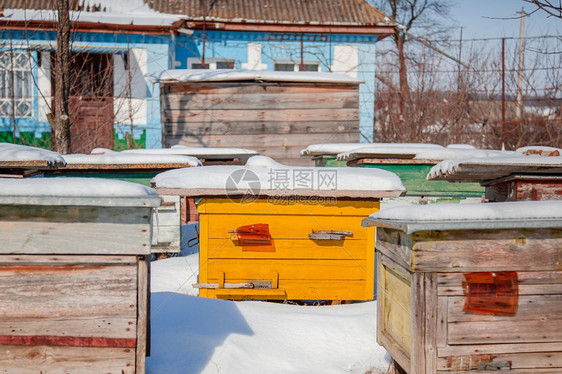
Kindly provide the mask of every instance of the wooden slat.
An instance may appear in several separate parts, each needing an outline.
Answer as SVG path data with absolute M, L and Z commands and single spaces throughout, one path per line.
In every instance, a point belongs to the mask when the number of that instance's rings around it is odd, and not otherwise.
M 92 308 L 91 314 L 82 316 L 70 315 L 68 311 L 64 316 L 48 315 L 45 312 L 42 316 L 24 317 L 19 317 L 14 313 L 0 313 L 2 320 L 0 323 L 0 344 L 18 344 L 14 341 L 11 342 L 1 337 L 19 336 L 58 337 L 69 336 L 77 339 L 94 337 L 112 339 L 125 339 L 130 342 L 136 338 L 135 329 L 131 327 L 135 324 L 135 316 L 128 310 L 123 310 L 126 314 L 122 317 L 111 314 L 116 314 L 115 310 L 110 310 L 105 314 L 98 309 Z M 47 344 L 46 340 L 37 342 L 33 345 L 59 345 L 53 339 L 53 344 Z M 73 346 L 95 346 L 85 342 L 80 345 Z M 56 313 L 57 309 L 53 309 L 52 314 Z M 119 347 L 119 345 L 106 345 L 108 346 Z M 135 348 L 135 344 L 130 348 Z
M 46 330 L 59 327 L 51 327 L 49 318 L 58 319 L 65 317 L 71 319 L 75 317 L 90 316 L 94 318 L 111 316 L 136 320 L 136 265 L 122 266 L 99 266 L 91 265 L 39 266 L 0 266 L 0 314 L 3 318 L 0 323 L 4 321 L 25 318 L 40 318 L 45 322 L 44 326 Z M 89 332 L 84 329 L 76 333 L 86 334 L 74 336 L 88 336 Z M 123 334 L 127 334 L 124 328 Z
M 508 372 L 511 374 L 560 374 L 560 370 L 558 367 L 554 369 L 534 369 L 530 372 L 529 369 L 512 369 Z M 466 371 L 437 371 L 437 374 L 466 374 Z M 488 370 L 483 370 L 475 372 L 478 374 L 498 374 L 497 370 L 490 371 Z
M 94 372 L 132 374 L 136 373 L 135 368 L 135 354 L 134 349 L 124 348 L 101 348 L 37 346 L 30 347 L 24 346 L 3 346 L 0 350 L 0 367 L 4 372 L 18 374 L 29 374 L 57 372 L 70 372 L 78 374 L 89 374 Z
M 359 111 L 355 108 L 339 108 L 341 109 L 330 111 L 328 114 L 326 109 L 286 109 L 264 110 L 223 110 L 219 109 L 211 110 L 200 110 L 198 109 L 178 111 L 168 110 L 163 110 L 164 120 L 165 123 L 179 123 L 202 122 L 204 123 L 225 121 L 256 121 L 277 122 L 324 121 L 328 120 L 335 121 L 359 121 Z
M 113 348 L 135 348 L 137 344 L 136 338 L 121 338 L 99 337 L 86 337 L 64 336 L 18 335 L 0 335 L 0 346 L 5 345 L 36 346 L 46 345 L 51 346 L 78 347 L 90 347 Z
M 448 308 L 448 323 L 459 322 L 503 322 L 510 321 L 515 324 L 525 321 L 532 321 L 532 320 L 544 322 L 549 321 L 562 320 L 562 293 L 555 295 L 519 295 L 517 313 L 513 316 L 496 316 L 467 313 L 463 312 L 463 308 L 465 303 L 466 297 L 449 297 Z
M 146 254 L 150 252 L 150 224 L 88 223 L 78 223 L 5 221 L 0 223 L 0 237 L 4 238 L 0 249 L 0 253 L 15 254 L 37 254 L 41 253 L 58 254 L 75 254 L 80 247 L 80 253 L 87 254 Z
M 98 255 L 44 255 L 40 256 L 34 255 L 2 255 L 0 258 L 0 266 L 18 266 L 33 265 L 37 266 L 46 265 L 73 265 L 96 264 L 96 266 L 113 265 L 132 265 L 137 263 L 137 256 L 116 256 L 108 255 L 104 256 Z
M 307 122 L 303 121 L 289 123 L 278 121 L 261 121 L 255 122 L 226 120 L 211 124 L 203 122 L 198 122 L 180 123 L 172 121 L 164 123 L 165 136 L 187 135 L 196 137 L 215 135 L 255 135 L 266 134 L 270 135 L 301 134 L 317 134 L 320 136 L 325 135 L 344 134 L 348 133 L 357 135 L 359 131 L 359 125 L 358 121 L 336 121 L 330 118 L 329 120 Z
M 228 282 L 233 283 L 238 283 L 254 279 L 269 279 L 272 268 L 279 273 L 280 285 L 284 279 L 305 280 L 312 282 L 326 280 L 362 280 L 369 279 L 371 283 L 374 283 L 374 274 L 368 271 L 366 260 L 278 260 L 280 261 L 266 259 L 262 260 L 248 259 L 241 260 L 237 259 L 209 259 L 207 265 L 209 274 L 207 280 L 200 278 L 200 282 L 217 282 L 219 278 L 220 273 L 224 272 Z
M 438 353 L 438 357 L 456 356 L 484 354 L 496 355 L 497 354 L 515 353 L 548 352 L 557 352 L 561 351 L 561 346 L 559 342 L 553 343 L 521 343 L 513 344 L 509 343 L 505 344 L 489 344 L 467 345 L 452 345 L 445 347 L 439 348 Z
M 383 308 L 382 312 L 383 323 L 379 328 L 398 342 L 402 350 L 410 354 L 413 348 L 412 323 L 411 287 L 408 280 L 402 278 L 391 270 L 385 267 L 381 276 L 384 277 L 384 285 L 383 294 L 378 297 L 383 297 Z
M 357 90 L 359 84 L 331 83 L 309 83 L 301 82 L 297 83 L 285 82 L 219 82 L 215 83 L 209 82 L 201 83 L 176 83 L 163 85 L 162 94 L 162 101 L 168 95 L 176 93 L 185 94 L 238 94 L 238 95 L 255 93 L 262 94 L 299 93 L 321 94 L 326 92 L 343 93 Z
M 449 344 L 478 344 L 505 343 L 509 342 L 516 343 L 539 342 L 562 342 L 562 319 L 544 320 L 523 320 L 513 324 L 512 320 L 488 322 L 471 322 L 453 323 L 449 322 L 448 326 L 449 332 Z
M 209 254 L 210 258 L 237 259 L 246 259 L 251 258 L 258 259 L 335 259 L 359 259 L 366 260 L 373 257 L 373 248 L 368 248 L 368 242 L 365 240 L 344 240 L 333 242 L 329 242 L 315 241 L 307 239 L 273 239 L 271 245 L 272 251 L 266 252 L 253 251 L 251 246 L 244 247 L 240 245 L 234 240 L 227 239 L 209 239 Z
M 317 281 L 313 283 L 309 280 L 280 279 L 277 290 L 265 289 L 262 290 L 258 289 L 251 290 L 245 289 L 235 291 L 228 289 L 224 291 L 220 291 L 209 289 L 200 289 L 200 296 L 205 290 L 205 297 L 216 297 L 233 299 L 238 300 L 243 299 L 242 295 L 248 295 L 247 299 L 270 299 L 267 293 L 275 299 L 302 300 L 373 300 L 374 295 L 372 287 L 369 287 L 368 283 L 373 283 L 372 279 L 368 280 L 327 280 Z M 264 276 L 264 279 L 271 279 L 271 276 Z
M 262 215 L 266 214 L 277 215 L 296 215 L 304 217 L 314 215 L 311 217 L 322 216 L 340 216 L 359 217 L 371 214 L 379 209 L 379 202 L 371 200 L 363 200 L 359 201 L 338 199 L 332 204 L 322 205 L 311 202 L 304 201 L 291 204 L 272 204 L 266 199 L 259 199 L 249 204 L 245 204 L 240 200 L 236 200 L 213 198 L 201 199 L 198 205 L 198 210 L 200 213 L 215 214 L 222 214 L 226 212 L 231 214 L 252 215 Z M 296 224 L 289 229 L 294 230 Z
M 538 271 L 534 272 L 517 272 L 518 282 L 518 291 L 519 295 L 535 295 L 558 294 L 562 294 L 562 271 Z M 448 273 L 444 274 L 438 274 L 438 294 L 441 296 L 464 296 L 464 291 L 462 285 L 466 280 L 463 274 L 455 273 Z
M 562 349 L 558 352 L 545 352 L 523 353 L 511 354 L 481 355 L 464 356 L 457 358 L 442 358 L 438 359 L 438 370 L 448 370 L 446 369 L 460 370 L 464 369 L 478 371 L 478 363 L 493 362 L 510 362 L 510 369 L 524 369 L 529 370 L 534 373 L 536 369 L 549 369 L 558 368 L 559 372 L 562 371 Z M 458 365 L 457 362 L 462 362 L 462 365 Z M 454 366 L 465 366 L 463 367 L 456 367 Z M 478 373 L 483 372 L 480 369 Z
M 436 232 L 430 233 L 424 232 L 414 234 L 415 242 L 414 249 L 414 271 L 442 271 L 446 269 L 453 272 L 502 271 L 526 271 L 539 270 L 544 271 L 559 270 L 562 263 L 562 251 L 558 250 L 562 245 L 562 229 L 537 229 L 533 230 L 465 230 L 454 232 Z
M 226 93 L 204 94 L 183 94 L 181 93 L 165 95 L 164 108 L 168 110 L 183 110 L 220 108 L 222 110 L 233 110 L 248 109 L 252 110 L 261 109 L 299 108 L 322 109 L 345 108 L 357 108 L 359 104 L 357 91 L 351 92 L 326 92 L 315 95 L 308 93 L 289 93 L 267 94 L 259 93 L 237 94 Z
M 353 236 L 348 237 L 342 242 L 349 241 L 366 239 L 370 228 L 360 227 L 363 216 L 331 216 L 327 215 L 307 216 L 302 216 L 297 214 L 289 215 L 258 214 L 252 215 L 237 214 L 223 215 L 216 214 L 211 222 L 209 228 L 210 238 L 217 239 L 224 239 L 231 238 L 232 234 L 228 231 L 233 231 L 242 226 L 256 224 L 268 224 L 272 239 L 299 239 L 308 241 L 312 246 L 315 242 L 307 237 L 314 231 L 322 231 L 335 230 L 339 231 L 350 230 L 353 232 Z
M 436 319 L 437 319 L 436 341 L 437 347 L 437 351 L 440 352 L 443 347 L 447 347 L 448 325 L 448 297 L 438 297 L 438 303 Z
M 139 260 L 137 271 L 137 313 L 136 336 L 136 374 L 143 374 L 145 371 L 145 360 L 147 352 L 147 343 L 150 338 L 148 334 L 148 325 L 150 324 L 149 315 L 149 301 L 148 299 L 150 290 L 149 289 L 149 258 L 147 256 Z
M 413 273 L 410 292 L 412 315 L 411 323 L 410 327 L 412 331 L 412 337 L 411 362 L 410 373 L 415 374 L 421 374 L 426 372 L 426 348 L 425 344 L 427 331 L 426 330 L 426 316 L 425 299 L 427 296 L 425 288 L 424 273 Z
M 437 275 L 434 273 L 422 273 L 424 278 L 424 297 L 419 297 L 422 295 L 417 295 L 417 297 L 423 300 L 419 302 L 424 304 L 424 349 L 425 373 L 434 373 L 437 369 L 437 330 L 439 325 L 438 316 L 438 309 L 439 301 L 437 295 Z

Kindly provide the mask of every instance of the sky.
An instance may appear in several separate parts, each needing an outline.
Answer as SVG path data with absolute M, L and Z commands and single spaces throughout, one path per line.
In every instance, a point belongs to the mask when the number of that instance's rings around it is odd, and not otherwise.
M 517 17 L 523 8 L 526 13 L 530 13 L 537 7 L 521 0 L 457 0 L 451 10 L 451 15 L 455 22 L 450 22 L 451 26 L 456 24 L 456 27 L 463 27 L 463 38 L 510 37 L 519 37 L 520 21 Z M 525 17 L 525 36 L 550 35 L 562 35 L 562 19 L 550 17 L 544 11 L 540 10 L 528 16 Z M 461 32 L 459 28 L 457 35 Z

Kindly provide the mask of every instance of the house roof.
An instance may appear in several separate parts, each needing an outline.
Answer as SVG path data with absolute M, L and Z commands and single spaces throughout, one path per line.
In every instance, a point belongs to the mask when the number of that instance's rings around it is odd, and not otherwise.
M 257 23 L 270 23 L 336 25 L 358 26 L 391 25 L 390 19 L 384 14 L 371 6 L 364 0 L 240 0 L 234 1 L 230 0 L 145 0 L 151 7 L 160 12 L 185 15 L 188 20 L 202 20 L 205 15 L 205 7 L 200 5 L 206 2 L 208 10 L 206 16 L 207 21 Z
M 181 0 L 70 0 L 71 19 L 75 22 L 129 26 L 153 26 L 163 27 L 177 25 L 183 20 L 185 28 L 196 29 L 203 28 L 230 31 L 308 32 L 377 35 L 381 38 L 390 35 L 394 32 L 395 22 L 363 0 Z M 0 0 L 0 20 L 15 22 L 56 22 L 56 0 Z

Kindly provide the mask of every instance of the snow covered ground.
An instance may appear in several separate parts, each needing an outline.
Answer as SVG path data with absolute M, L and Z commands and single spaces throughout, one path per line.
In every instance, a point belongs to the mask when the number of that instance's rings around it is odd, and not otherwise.
M 329 306 L 306 306 L 254 301 L 236 302 L 196 297 L 198 291 L 190 286 L 196 282 L 198 270 L 198 253 L 183 257 L 177 257 L 152 262 L 151 273 L 152 298 L 151 303 L 151 356 L 147 358 L 147 372 L 172 374 L 209 373 L 367 373 L 374 374 L 386 372 L 390 364 L 390 357 L 385 350 L 376 344 L 376 305 L 374 301 L 347 305 Z

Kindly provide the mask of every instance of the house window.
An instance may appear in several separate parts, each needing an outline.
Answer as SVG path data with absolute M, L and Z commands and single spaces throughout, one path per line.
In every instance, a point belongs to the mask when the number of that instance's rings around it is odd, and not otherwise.
M 0 117 L 33 117 L 33 83 L 31 59 L 29 53 L 8 51 L 0 53 Z
M 221 69 L 235 69 L 235 61 L 233 60 L 213 58 L 206 58 L 204 67 L 202 66 L 201 59 L 197 58 L 188 58 L 188 68 L 193 69 L 208 69 L 212 70 Z
M 276 62 L 274 65 L 274 70 L 277 71 L 312 71 L 316 72 L 320 71 L 320 63 L 308 62 L 304 63 L 301 68 L 300 63 L 286 62 Z

